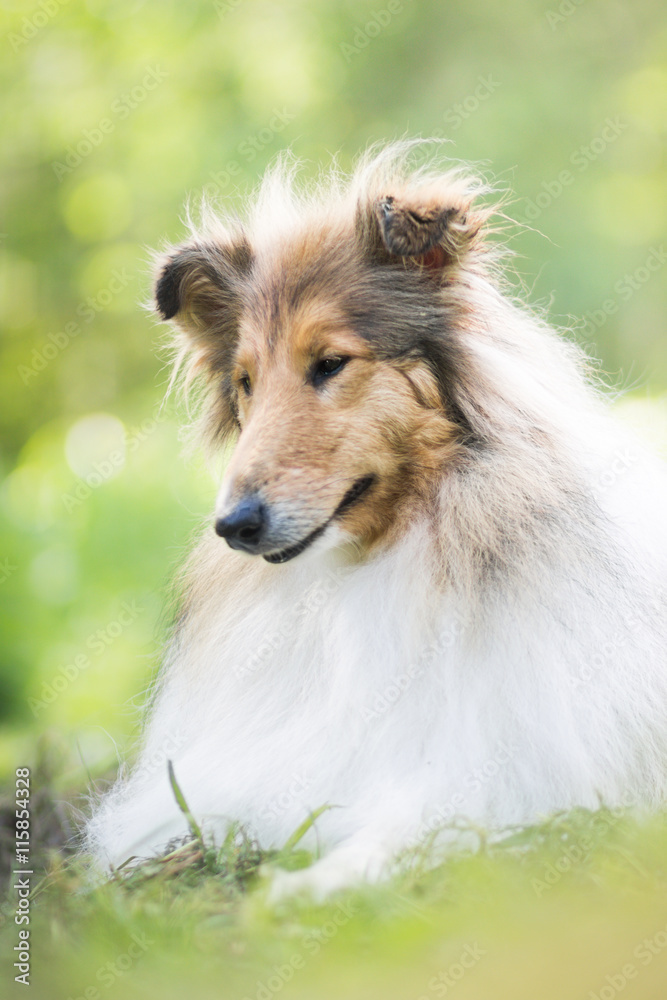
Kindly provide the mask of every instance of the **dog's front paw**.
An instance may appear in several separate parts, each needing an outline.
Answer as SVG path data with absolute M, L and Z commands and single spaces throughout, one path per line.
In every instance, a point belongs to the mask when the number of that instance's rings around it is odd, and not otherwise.
M 316 862 L 312 867 L 296 871 L 275 870 L 271 878 L 268 893 L 268 903 L 273 906 L 296 896 L 307 896 L 316 903 L 322 903 L 338 892 L 359 881 L 358 877 L 350 880 L 349 874 L 342 869 L 337 870 L 331 867 L 320 869 L 320 863 Z
M 291 872 L 278 869 L 273 872 L 268 894 L 268 900 L 271 905 L 298 895 L 306 895 L 319 904 L 335 894 L 365 882 L 377 882 L 387 870 L 387 858 L 380 852 L 370 854 L 365 851 L 360 851 L 350 844 L 350 847 L 340 848 L 307 868 Z

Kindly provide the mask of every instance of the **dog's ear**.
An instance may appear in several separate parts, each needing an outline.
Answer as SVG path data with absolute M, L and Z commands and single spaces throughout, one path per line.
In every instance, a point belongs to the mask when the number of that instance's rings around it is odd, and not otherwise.
M 373 198 L 358 208 L 357 232 L 361 237 L 365 250 L 377 263 L 403 261 L 438 275 L 448 267 L 462 261 L 474 244 L 485 218 L 484 213 L 473 209 L 472 199 L 462 184 L 442 183 L 422 188 L 398 190 Z
M 163 320 L 172 320 L 185 333 L 200 346 L 224 338 L 237 324 L 240 311 L 242 287 L 252 264 L 252 253 L 247 240 L 242 236 L 233 241 L 224 239 L 207 241 L 194 240 L 174 248 L 159 259 L 154 289 L 156 308 Z
M 182 370 L 186 392 L 198 374 L 204 375 L 211 391 L 210 407 L 205 407 L 201 430 L 210 443 L 219 443 L 237 431 L 238 425 L 231 373 L 246 285 L 252 265 L 252 252 L 247 239 L 241 234 L 233 238 L 229 233 L 219 233 L 214 238 L 200 237 L 174 248 L 162 255 L 158 261 L 154 289 L 155 306 L 162 319 L 172 321 L 179 331 L 173 379 Z

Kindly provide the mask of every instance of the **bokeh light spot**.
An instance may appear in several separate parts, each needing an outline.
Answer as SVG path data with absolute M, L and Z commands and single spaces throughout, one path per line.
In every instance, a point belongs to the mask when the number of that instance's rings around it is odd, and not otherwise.
M 85 480 L 92 476 L 98 476 L 105 480 L 115 477 L 125 465 L 126 451 L 125 427 L 117 417 L 106 413 L 97 413 L 84 416 L 72 426 L 67 434 L 65 442 L 65 453 L 68 465 L 74 474 Z

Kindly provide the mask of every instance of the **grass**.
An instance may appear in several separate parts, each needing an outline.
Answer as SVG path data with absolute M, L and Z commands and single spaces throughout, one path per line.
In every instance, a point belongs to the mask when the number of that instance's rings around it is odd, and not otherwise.
M 51 1000 L 117 998 L 268 1000 L 272 998 L 419 1000 L 448 996 L 473 1000 L 611 1000 L 616 997 L 663 1000 L 667 993 L 667 815 L 642 820 L 625 813 L 573 811 L 531 828 L 514 830 L 493 844 L 478 836 L 477 847 L 435 862 L 432 846 L 405 855 L 395 876 L 385 884 L 350 890 L 322 905 L 296 898 L 271 909 L 266 902 L 271 866 L 299 868 L 313 860 L 298 844 L 314 817 L 309 818 L 280 851 L 266 852 L 237 827 L 217 849 L 204 842 L 194 822 L 191 835 L 163 856 L 118 874 L 113 881 L 94 886 L 67 846 L 73 807 L 57 802 L 48 780 L 55 763 L 44 751 L 35 771 L 42 844 L 33 864 L 45 871 L 40 883 L 34 878 L 31 917 L 32 976 L 29 996 Z M 10 911 L 1 931 L 3 996 L 26 995 L 13 983 L 12 950 L 19 936 Z M 75 804 L 77 788 L 66 795 Z

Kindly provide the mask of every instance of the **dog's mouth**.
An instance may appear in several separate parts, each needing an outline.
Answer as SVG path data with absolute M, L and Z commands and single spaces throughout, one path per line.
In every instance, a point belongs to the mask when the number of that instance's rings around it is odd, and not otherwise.
M 264 554 L 263 558 L 270 563 L 284 563 L 298 556 L 310 546 L 316 539 L 320 537 L 332 522 L 340 517 L 359 501 L 364 494 L 371 488 L 375 481 L 375 475 L 368 475 L 357 480 L 345 494 L 330 518 L 300 541 L 289 547 L 278 552 Z

